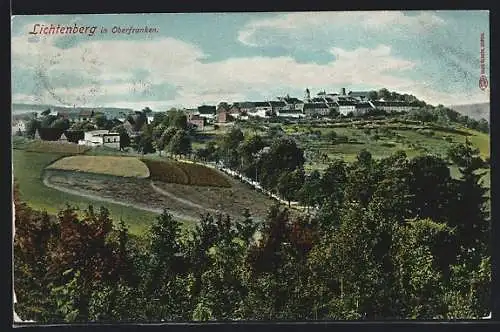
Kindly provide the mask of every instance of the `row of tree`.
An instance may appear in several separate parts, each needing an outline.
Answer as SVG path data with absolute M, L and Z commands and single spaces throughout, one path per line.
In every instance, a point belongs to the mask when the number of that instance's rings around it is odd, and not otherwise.
M 251 320 L 364 319 L 401 318 L 432 319 L 477 318 L 488 314 L 490 283 L 489 218 L 480 177 L 485 163 L 468 143 L 450 149 L 449 157 L 460 169 L 460 179 L 451 179 L 447 161 L 433 156 L 423 156 L 409 160 L 402 152 L 377 161 L 364 151 L 352 165 L 335 160 L 322 176 L 312 175 L 307 177 L 302 187 L 304 198 L 321 207 L 316 215 L 293 216 L 284 208 L 277 206 L 271 209 L 264 223 L 256 223 L 247 212 L 239 220 L 223 216 L 202 215 L 194 228 L 181 231 L 180 224 L 166 211 L 160 215 L 145 235 L 132 237 L 123 223 L 114 224 L 105 208 L 96 211 L 91 207 L 82 213 L 69 206 L 60 212 L 56 218 L 32 209 L 22 202 L 15 190 L 16 236 L 14 247 L 15 267 L 16 311 L 24 319 L 33 319 L 39 322 L 78 321 L 170 321 L 247 319 Z M 283 170 L 290 166 L 291 160 L 276 161 Z
M 489 133 L 489 122 L 485 119 L 477 120 L 461 114 L 449 108 L 439 105 L 435 107 L 429 105 L 425 107 L 413 112 L 408 113 L 405 117 L 407 119 L 420 121 L 424 123 L 434 123 L 442 125 L 449 125 L 453 123 L 457 123 L 471 129 L 486 133 Z

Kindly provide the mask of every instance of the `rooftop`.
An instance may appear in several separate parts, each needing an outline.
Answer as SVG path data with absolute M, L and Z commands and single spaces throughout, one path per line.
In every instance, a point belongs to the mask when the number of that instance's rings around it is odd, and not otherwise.
M 353 101 L 345 100 L 340 100 L 340 98 L 338 102 L 337 102 L 339 106 L 355 106 L 357 103 Z
M 324 109 L 329 107 L 328 106 L 327 104 L 323 102 L 324 103 L 308 103 L 304 104 L 304 110 L 307 109 L 316 109 L 320 108 Z

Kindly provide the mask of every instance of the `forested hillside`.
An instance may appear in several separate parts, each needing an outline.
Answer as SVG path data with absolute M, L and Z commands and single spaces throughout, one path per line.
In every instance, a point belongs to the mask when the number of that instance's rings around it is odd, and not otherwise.
M 479 318 L 490 313 L 489 293 L 491 280 L 489 240 L 490 222 L 481 176 L 489 165 L 479 156 L 479 152 L 468 141 L 451 147 L 446 158 L 430 155 L 422 155 L 409 159 L 403 151 L 377 160 L 368 151 L 362 151 L 352 163 L 334 159 L 323 174 L 308 178 L 303 190 L 308 190 L 312 212 L 302 217 L 293 217 L 283 205 L 271 209 L 264 223 L 255 223 L 247 212 L 236 220 L 223 215 L 203 215 L 194 229 L 181 231 L 180 224 L 165 210 L 144 236 L 132 236 L 123 222 L 111 220 L 105 208 L 90 207 L 85 211 L 76 211 L 70 205 L 53 218 L 44 212 L 34 210 L 22 202 L 15 190 L 16 221 L 15 266 L 16 311 L 21 318 L 44 322 L 128 321 L 251 320 L 398 319 L 430 319 Z M 460 176 L 454 179 L 450 174 L 449 164 L 458 165 Z M 268 181 L 281 181 L 268 174 Z

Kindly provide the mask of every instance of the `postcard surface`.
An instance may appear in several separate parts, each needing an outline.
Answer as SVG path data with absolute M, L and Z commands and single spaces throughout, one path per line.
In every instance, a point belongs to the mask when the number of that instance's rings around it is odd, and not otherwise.
M 349 12 L 198 13 L 28 16 L 12 17 L 12 135 L 14 210 L 14 315 L 17 321 L 43 323 L 84 322 L 142 322 L 424 319 L 481 319 L 490 313 L 491 264 L 490 259 L 489 13 L 485 11 L 357 11 Z

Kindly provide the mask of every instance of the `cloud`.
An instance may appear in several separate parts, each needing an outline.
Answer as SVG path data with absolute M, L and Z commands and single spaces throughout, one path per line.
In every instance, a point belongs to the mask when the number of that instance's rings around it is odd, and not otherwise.
M 215 62 L 206 62 L 207 56 L 198 46 L 170 37 L 165 37 L 146 40 L 83 40 L 71 47 L 61 48 L 57 46 L 65 36 L 32 39 L 27 34 L 12 37 L 12 56 L 14 68 L 25 68 L 23 75 L 30 71 L 38 89 L 31 91 L 22 91 L 22 84 L 17 84 L 13 96 L 15 102 L 53 103 L 67 105 L 90 106 L 154 107 L 167 108 L 174 106 L 193 107 L 202 104 L 214 104 L 224 100 L 229 102 L 247 100 L 251 98 L 275 98 L 277 93 L 293 93 L 309 88 L 313 91 L 318 90 L 337 91 L 339 87 L 377 89 L 384 87 L 401 92 L 411 93 L 431 103 L 446 103 L 445 99 L 464 99 L 472 96 L 458 92 L 452 95 L 436 92 L 432 86 L 411 79 L 406 74 L 417 68 L 421 63 L 408 60 L 394 54 L 392 46 L 382 43 L 372 47 L 366 46 L 349 48 L 336 45 L 324 45 L 323 51 L 329 51 L 331 59 L 324 64 L 298 62 L 293 56 L 278 56 L 274 57 L 254 56 L 227 59 Z M 364 24 L 374 29 L 395 24 L 410 26 L 422 26 L 442 24 L 440 19 L 431 14 L 409 15 L 391 12 L 381 16 L 365 12 L 351 12 L 348 16 L 329 13 L 316 13 L 313 20 L 316 28 L 320 29 L 335 18 L 337 23 L 363 19 Z M 277 27 L 283 31 L 293 31 L 306 26 L 306 17 L 311 20 L 310 16 L 296 13 L 280 15 L 274 19 L 254 21 L 242 31 L 256 31 L 264 27 Z M 13 80 L 18 82 L 24 78 L 16 75 L 21 72 L 13 69 Z M 474 90 L 473 97 L 479 99 L 486 97 Z
M 307 12 L 279 14 L 273 18 L 257 19 L 249 22 L 238 32 L 238 40 L 245 45 L 254 47 L 272 45 L 282 39 L 299 41 L 292 47 L 310 47 L 310 41 L 318 38 L 330 40 L 332 45 L 336 39 L 349 38 L 353 30 L 358 30 L 362 34 L 377 34 L 383 29 L 390 29 L 393 33 L 405 31 L 416 34 L 431 30 L 436 27 L 447 23 L 435 13 L 421 12 L 416 15 L 411 15 L 398 11 L 382 11 L 374 12 L 352 11 L 350 12 Z

